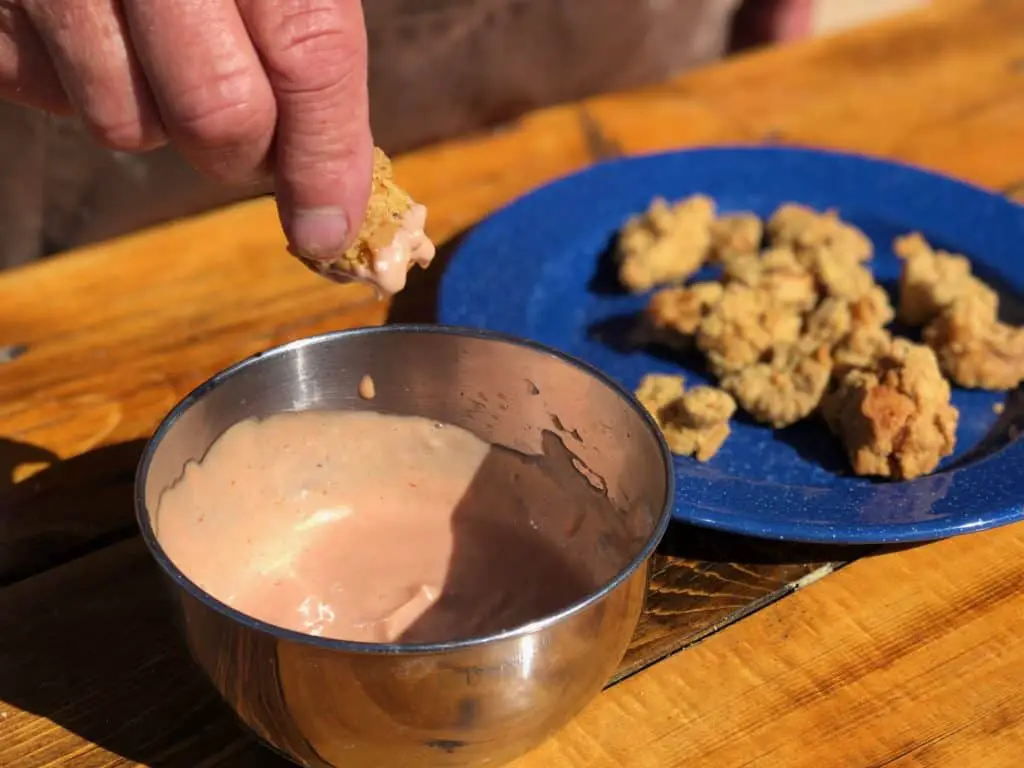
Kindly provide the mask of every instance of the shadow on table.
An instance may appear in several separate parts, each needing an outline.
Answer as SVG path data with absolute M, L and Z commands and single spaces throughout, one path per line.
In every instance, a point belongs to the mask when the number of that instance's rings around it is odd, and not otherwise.
M 99 753 L 82 752 L 81 738 L 130 761 L 159 768 L 192 768 L 204 764 L 225 768 L 284 768 L 291 764 L 261 748 L 244 733 L 194 669 L 171 622 L 162 580 L 135 533 L 132 497 L 134 473 L 144 442 L 136 441 L 104 447 L 65 461 L 36 446 L 0 439 L 0 585 L 0 694 L 0 765 L 37 766 L 61 763 L 60 756 L 76 753 L 72 764 L 86 768 L 110 763 Z M 28 464 L 49 466 L 21 483 L 12 482 L 14 469 Z M 54 723 L 25 724 L 16 710 L 22 710 Z
M 0 587 L 69 561 L 102 546 L 132 535 L 136 530 L 132 508 L 134 473 L 144 444 L 142 440 L 102 447 L 66 461 L 47 450 L 31 444 L 0 438 Z
M 674 522 L 670 526 L 657 553 L 663 556 L 707 563 L 739 563 L 765 566 L 847 562 L 869 556 L 878 555 L 910 548 L 917 545 L 836 545 L 790 542 L 750 537 Z

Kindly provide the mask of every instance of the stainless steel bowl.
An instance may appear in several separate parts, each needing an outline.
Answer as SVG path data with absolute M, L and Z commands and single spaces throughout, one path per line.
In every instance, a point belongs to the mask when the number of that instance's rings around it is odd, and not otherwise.
M 672 495 L 671 459 L 655 424 L 624 390 L 586 364 L 530 342 L 474 331 L 433 326 L 391 326 L 333 333 L 288 344 L 248 359 L 220 373 L 191 393 L 165 418 L 143 455 L 136 482 L 136 511 L 145 543 L 169 579 L 184 638 L 196 661 L 233 711 L 264 742 L 300 765 L 332 767 L 498 765 L 532 748 L 571 719 L 600 691 L 620 661 L 637 624 L 648 586 L 650 557 L 668 525 Z M 600 522 L 629 534 L 611 539 L 622 565 L 608 582 L 568 608 L 521 627 L 480 638 L 434 644 L 376 645 L 321 639 L 272 626 L 237 612 L 200 589 L 167 557 L 156 535 L 153 515 L 162 492 L 180 476 L 187 461 L 200 459 L 218 436 L 240 419 L 305 409 L 367 409 L 424 416 L 464 427 L 492 442 L 535 454 L 554 435 L 580 468 L 605 485 L 617 518 Z M 377 395 L 369 402 L 357 396 L 358 383 L 366 373 L 375 378 Z M 555 514 L 541 497 L 536 502 L 540 515 Z

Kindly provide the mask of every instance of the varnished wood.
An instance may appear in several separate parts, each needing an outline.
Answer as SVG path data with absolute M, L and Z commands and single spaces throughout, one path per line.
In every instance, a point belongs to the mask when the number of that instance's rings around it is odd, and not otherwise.
M 340 288 L 315 277 L 286 257 L 271 203 L 265 199 L 0 276 L 0 344 L 26 346 L 25 352 L 0 368 L 0 468 L 11 480 L 0 491 L 0 591 L 0 765 L 114 766 L 141 763 L 166 768 L 279 765 L 234 730 L 194 679 L 156 602 L 155 574 L 133 537 L 129 484 L 141 443 L 173 402 L 218 368 L 265 347 L 314 332 L 384 321 L 387 310 L 360 288 Z M 941 0 L 930 11 L 844 36 L 741 58 L 644 91 L 608 96 L 535 114 L 500 132 L 442 146 L 400 159 L 396 171 L 414 194 L 431 206 L 431 234 L 444 241 L 531 186 L 604 158 L 677 146 L 769 140 L 838 146 L 912 160 L 1011 192 L 1024 180 L 1024 147 L 1020 133 L 1024 8 L 1014 0 Z M 739 706 L 758 734 L 788 712 L 801 741 L 827 741 L 841 725 L 825 716 L 832 705 L 814 691 L 847 689 L 863 740 L 890 727 L 876 707 L 858 704 L 858 688 L 833 640 L 855 634 L 836 610 L 791 619 L 807 631 L 785 650 L 792 677 L 775 682 L 795 694 L 756 711 L 753 705 L 774 654 L 736 653 L 747 666 L 699 666 L 692 677 L 678 665 L 773 615 L 787 616 L 804 597 L 788 597 L 716 637 L 613 688 L 569 732 L 523 765 L 581 765 L 570 758 L 599 754 L 593 765 L 704 764 L 798 765 L 758 752 L 758 740 L 743 741 L 750 753 L 724 751 L 727 740 L 690 739 L 667 719 L 676 708 L 718 703 L 693 718 L 728 725 L 728 707 Z M 793 583 L 855 553 L 787 548 L 676 528 L 665 545 L 648 613 L 621 673 L 633 672 L 794 590 Z M 836 582 L 868 607 L 918 628 L 912 592 L 898 605 L 889 604 L 884 577 L 872 582 L 873 563 L 902 563 L 906 552 L 856 563 L 805 594 L 825 594 Z M 1004 532 L 955 543 L 925 571 L 903 566 L 901 588 L 939 589 L 956 577 L 943 564 L 979 557 L 970 544 L 1015 534 Z M 920 701 L 940 681 L 916 680 L 924 665 L 909 640 L 887 646 L 884 686 L 921 685 Z M 429 316 L 431 275 L 392 312 L 402 320 Z M 972 609 L 971 622 L 1000 621 L 1018 605 L 1008 598 Z M 905 707 L 905 733 L 939 722 L 927 707 Z M 957 615 L 944 615 L 952 644 Z M 977 667 L 935 657 L 973 675 Z M 730 698 L 713 698 L 713 689 L 727 684 Z M 638 749 L 637 732 L 657 747 Z M 861 653 L 880 653 L 859 638 Z M 943 723 L 960 723 L 956 710 Z
M 609 689 L 557 737 L 513 765 L 517 768 L 714 768 L 746 766 L 761 768 L 870 767 L 1017 768 L 1024 753 L 1024 654 L 1019 639 L 1024 631 L 1024 524 L 862 560 L 735 625 L 707 641 Z

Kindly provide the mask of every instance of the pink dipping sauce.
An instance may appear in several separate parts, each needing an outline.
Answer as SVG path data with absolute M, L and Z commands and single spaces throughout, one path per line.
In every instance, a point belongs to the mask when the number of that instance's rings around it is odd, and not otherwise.
M 314 635 L 363 642 L 431 642 L 466 638 L 511 628 L 560 610 L 585 596 L 620 567 L 613 556 L 597 566 L 585 566 L 581 547 L 592 552 L 601 527 L 587 524 L 589 504 L 610 503 L 580 476 L 570 484 L 551 476 L 532 458 L 491 446 L 466 430 L 422 418 L 353 411 L 289 413 L 236 423 L 215 442 L 201 462 L 188 464 L 180 480 L 164 492 L 155 515 L 156 538 L 177 567 L 206 592 L 241 612 L 274 625 Z M 535 499 L 548 499 L 576 523 L 545 528 L 533 518 Z

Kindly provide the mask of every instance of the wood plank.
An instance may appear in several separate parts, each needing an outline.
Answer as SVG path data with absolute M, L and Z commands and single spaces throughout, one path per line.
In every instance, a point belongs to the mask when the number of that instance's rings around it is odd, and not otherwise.
M 810 768 L 814 766 L 900 766 L 1017 768 L 1024 753 L 1024 646 L 1018 641 L 1024 631 L 1024 524 L 862 560 L 605 692 L 561 734 L 515 764 L 516 768 L 619 768 L 718 768 L 722 766 L 755 766 L 759 768 Z

